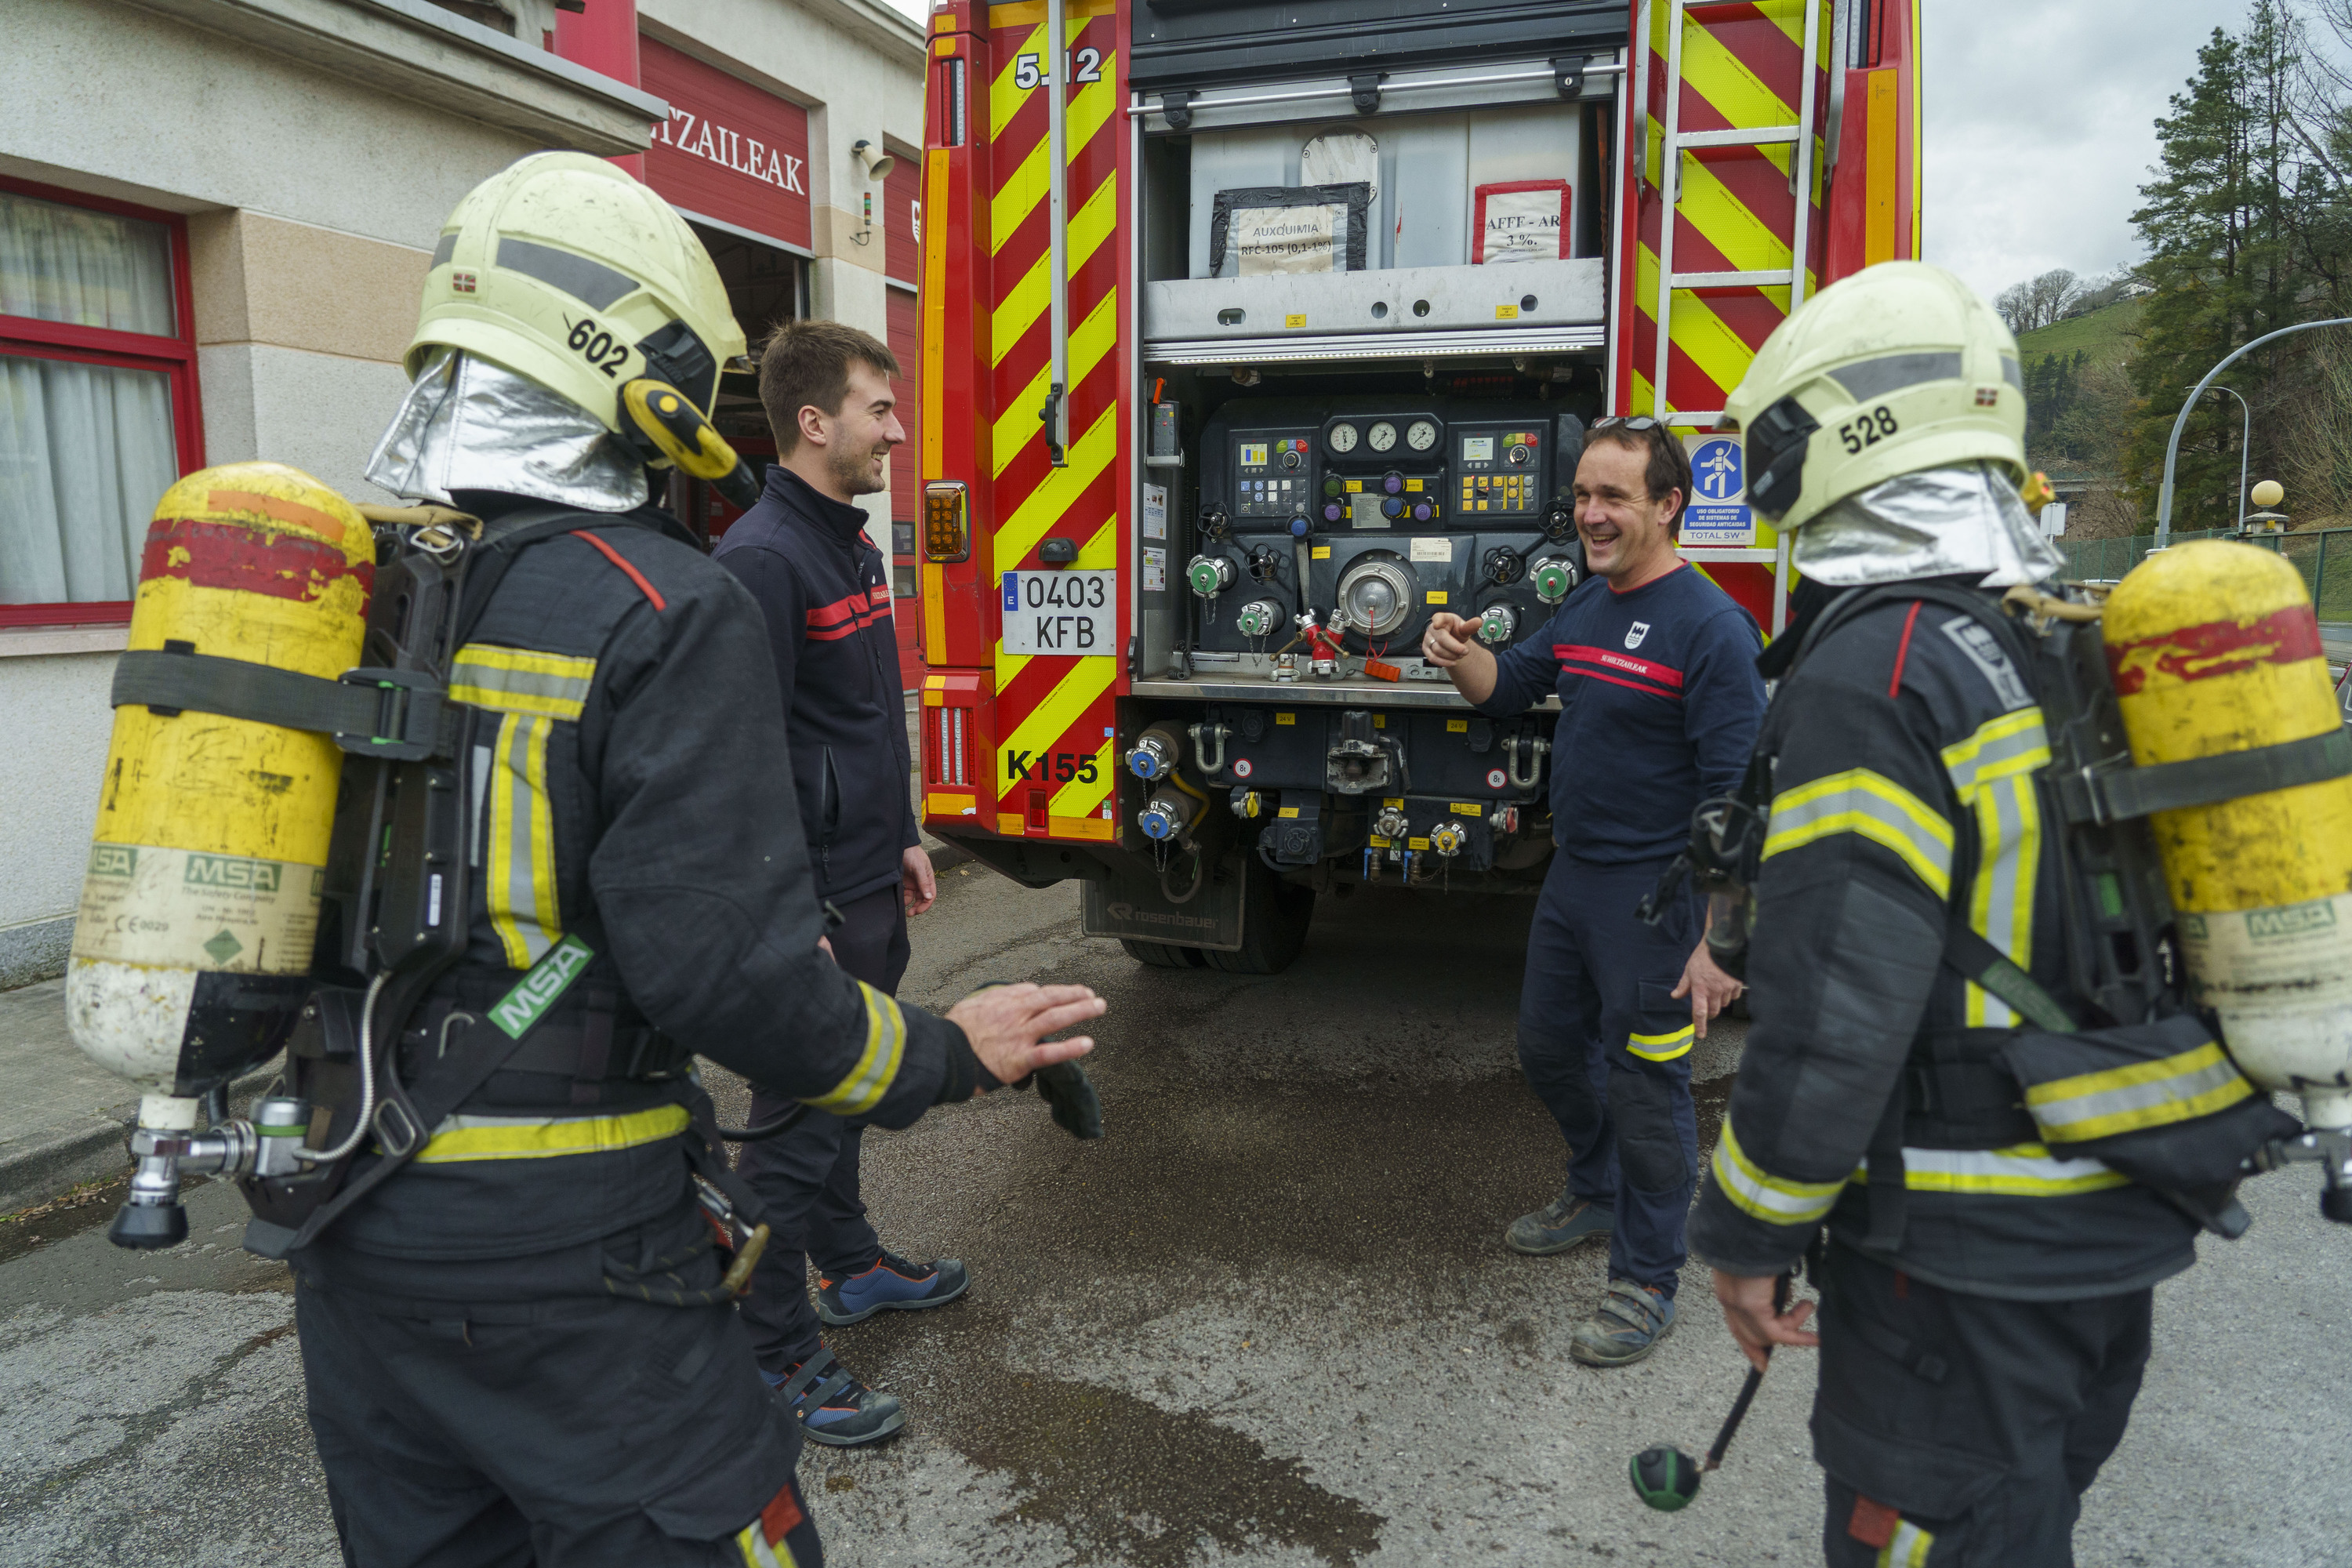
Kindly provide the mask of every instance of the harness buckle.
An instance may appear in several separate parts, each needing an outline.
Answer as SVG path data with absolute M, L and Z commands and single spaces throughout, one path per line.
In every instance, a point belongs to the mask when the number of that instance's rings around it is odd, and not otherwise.
M 425 760 L 439 751 L 446 692 L 442 683 L 427 672 L 362 666 L 341 672 L 338 683 L 375 692 L 376 712 L 370 734 L 341 731 L 331 737 L 338 747 L 346 752 L 405 761 Z
M 387 1100 L 379 1105 L 373 1119 L 378 1139 L 386 1155 L 395 1160 L 404 1159 L 422 1143 L 422 1131 L 406 1110 L 395 1100 Z

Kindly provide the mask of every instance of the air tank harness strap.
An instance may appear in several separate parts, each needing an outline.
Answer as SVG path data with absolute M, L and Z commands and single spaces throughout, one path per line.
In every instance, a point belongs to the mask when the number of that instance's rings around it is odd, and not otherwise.
M 2063 807 L 2071 822 L 2104 825 L 2164 811 L 2205 805 L 2341 777 L 2352 772 L 2352 734 L 2339 725 L 2323 733 L 2289 742 L 2167 763 L 2137 766 L 2126 763 L 2065 774 L 2053 773 Z
M 403 761 L 450 755 L 457 742 L 460 710 L 447 701 L 443 684 L 421 671 L 362 667 L 331 679 L 235 658 L 173 649 L 125 651 L 118 660 L 110 694 L 111 706 L 145 704 L 167 718 L 187 710 L 330 735 L 341 751 Z

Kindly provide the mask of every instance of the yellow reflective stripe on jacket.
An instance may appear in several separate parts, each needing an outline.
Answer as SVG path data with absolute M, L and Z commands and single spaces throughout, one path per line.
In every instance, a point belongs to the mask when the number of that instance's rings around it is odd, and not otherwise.
M 2093 1140 L 2203 1117 L 2249 1097 L 2254 1090 L 2218 1044 L 2210 1042 L 2192 1050 L 2159 1059 L 2045 1082 L 2027 1089 L 2026 1105 L 2045 1139 L 2062 1142 Z
M 2069 1196 L 2127 1184 L 2127 1179 L 2095 1159 L 2053 1157 L 2042 1143 L 2024 1143 L 1990 1151 L 1904 1148 L 1905 1184 L 1911 1191 L 1965 1194 L 2044 1197 Z M 1858 1167 L 1850 1182 L 1859 1185 L 1866 1181 L 1866 1167 Z
M 1853 769 L 1815 779 L 1775 796 L 1770 806 L 1768 835 L 1762 853 L 1766 859 L 1840 833 L 1853 833 L 1894 851 L 1940 900 L 1948 897 L 1953 838 L 1952 825 L 1938 812 L 1891 780 L 1868 769 Z
M 1838 1179 L 1823 1183 L 1795 1182 L 1769 1175 L 1747 1156 L 1735 1135 L 1728 1114 L 1722 1123 L 1711 1166 L 1721 1192 L 1742 1212 L 1771 1225 L 1791 1225 L 1816 1222 L 1832 1208 L 1844 1184 Z
M 1958 800 L 1976 817 L 1979 858 L 1969 890 L 1969 928 L 2021 968 L 2032 971 L 2033 919 L 2042 833 L 2038 796 L 2032 775 L 2051 759 L 2041 710 L 2030 706 L 1987 721 L 1967 739 L 1944 749 L 1942 755 Z M 1964 989 L 1965 1022 L 1970 1026 L 2007 1026 L 2020 1021 L 2009 1005 L 1971 982 Z
M 903 1016 L 894 1000 L 860 982 L 858 986 L 865 1000 L 867 1030 L 858 1063 L 828 1092 L 806 1102 L 815 1108 L 838 1114 L 862 1114 L 879 1103 L 894 1080 L 903 1055 L 905 1030 Z
M 795 1568 L 796 1559 L 783 1542 L 770 1542 L 766 1538 L 761 1520 L 757 1520 L 739 1531 L 734 1540 L 746 1568 Z
M 579 720 L 596 671 L 596 659 L 471 642 L 459 650 L 453 662 L 449 692 L 450 699 L 509 713 L 527 713 L 570 721 Z
M 668 1103 L 625 1114 L 558 1119 L 538 1116 L 504 1116 L 454 1114 L 444 1119 L 416 1160 L 423 1163 L 544 1158 L 615 1152 L 677 1136 L 688 1129 L 691 1118 L 684 1106 Z
M 1671 1033 L 1655 1035 L 1630 1034 L 1628 1050 L 1634 1055 L 1654 1061 L 1664 1061 L 1676 1058 L 1692 1049 L 1695 1042 L 1695 1026 L 1687 1025 Z
M 1935 1540 L 1933 1534 L 1906 1521 L 1898 1519 L 1895 1529 L 1875 1560 L 1875 1568 L 1925 1568 Z
M 557 895 L 552 810 L 547 786 L 547 751 L 554 720 L 542 715 L 518 712 L 507 715 L 500 723 L 489 768 L 485 884 L 488 910 L 509 967 L 528 970 L 562 936 Z

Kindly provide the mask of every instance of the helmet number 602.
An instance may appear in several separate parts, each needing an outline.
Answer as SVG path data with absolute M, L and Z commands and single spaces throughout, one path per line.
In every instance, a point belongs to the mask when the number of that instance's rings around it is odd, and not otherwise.
M 1862 416 L 1841 426 L 1838 433 L 1846 451 L 1851 454 L 1859 453 L 1866 447 L 1897 433 L 1899 426 L 1895 417 L 1885 406 L 1880 405 Z
M 593 320 L 584 319 L 572 324 L 567 342 L 571 347 L 610 378 L 616 378 L 619 367 L 626 362 L 630 351 L 627 343 L 616 342 L 609 331 L 603 329 Z

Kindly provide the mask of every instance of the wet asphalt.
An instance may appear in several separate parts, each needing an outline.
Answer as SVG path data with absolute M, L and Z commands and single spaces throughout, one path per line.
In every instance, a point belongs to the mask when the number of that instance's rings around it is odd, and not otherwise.
M 907 1433 L 871 1450 L 810 1449 L 802 1472 L 834 1564 L 1387 1565 L 1444 1563 L 1739 1564 L 1819 1563 L 1822 1496 L 1804 1426 L 1813 1373 L 1809 1356 L 1780 1357 L 1725 1468 L 1679 1515 L 1643 1510 L 1625 1483 L 1626 1457 L 1654 1441 L 1704 1449 L 1744 1372 L 1696 1265 L 1685 1273 L 1678 1328 L 1648 1363 L 1606 1373 L 1574 1364 L 1568 1339 L 1605 1282 L 1599 1254 L 1523 1259 L 1500 1247 L 1502 1226 L 1558 1191 L 1559 1134 L 1517 1077 L 1511 1029 L 1528 904 L 1379 891 L 1324 900 L 1301 963 L 1275 978 L 1146 969 L 1078 930 L 1075 888 L 1029 891 L 971 865 L 945 872 L 940 906 L 917 921 L 906 998 L 942 1005 L 985 980 L 1040 977 L 1088 983 L 1110 1000 L 1092 1059 L 1109 1136 L 1081 1145 L 1030 1095 L 1000 1094 L 867 1139 L 866 1196 L 887 1245 L 910 1257 L 960 1256 L 975 1278 L 965 1300 L 833 1331 L 829 1342 L 853 1370 L 906 1402 Z M 0 1563 L 331 1564 L 338 1561 L 307 1433 L 283 1272 L 234 1250 L 243 1208 L 231 1191 L 193 1191 L 189 1245 L 138 1258 L 106 1247 L 103 1202 L 0 1231 Z M 2159 1290 L 2157 1358 L 2130 1434 L 2085 1503 L 2079 1561 L 2137 1568 L 2352 1563 L 2352 1486 L 2340 1459 L 2352 1406 L 2352 1238 L 2318 1221 L 2307 1171 L 2251 1184 L 2255 1231 Z M 1737 1058 L 1736 1026 L 1698 1050 L 1702 1143 L 1710 1142 Z M 714 1074 L 724 1113 L 740 1114 L 740 1088 Z

